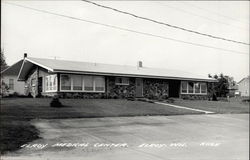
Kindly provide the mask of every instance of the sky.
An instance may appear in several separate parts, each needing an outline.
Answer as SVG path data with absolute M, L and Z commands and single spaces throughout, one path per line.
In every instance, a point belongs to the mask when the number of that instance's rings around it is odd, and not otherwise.
M 8 66 L 23 58 L 23 54 L 27 53 L 29 57 L 69 60 L 111 64 L 130 65 L 136 66 L 137 61 L 142 61 L 145 67 L 172 69 L 185 71 L 200 75 L 217 74 L 223 73 L 225 75 L 233 76 L 236 82 L 249 75 L 249 45 L 245 45 L 216 39 L 203 36 L 158 24 L 140 19 L 103 8 L 81 1 L 23 1 L 3 0 L 1 6 L 1 47 L 4 51 Z M 249 43 L 249 1 L 137 1 L 94 1 L 94 2 L 138 15 L 173 25 L 200 32 L 241 42 Z M 197 46 L 162 38 L 140 34 L 108 27 L 100 25 L 39 12 L 9 4 L 10 3 L 25 6 L 73 17 L 128 29 L 173 39 L 194 43 L 211 46 L 228 50 L 233 50 L 233 52 L 228 51 Z

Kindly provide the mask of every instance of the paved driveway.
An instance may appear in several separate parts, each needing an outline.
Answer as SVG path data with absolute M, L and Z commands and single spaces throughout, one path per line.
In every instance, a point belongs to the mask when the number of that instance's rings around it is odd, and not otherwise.
M 192 115 L 170 116 L 155 116 L 133 117 L 97 118 L 69 119 L 45 120 L 36 120 L 32 122 L 41 132 L 41 139 L 35 141 L 14 153 L 8 154 L 2 159 L 33 159 L 31 160 L 40 159 L 46 160 L 55 159 L 66 159 L 103 160 L 105 159 L 116 160 L 197 160 L 248 160 L 249 148 L 249 114 L 229 114 L 225 115 L 215 114 L 209 114 L 207 115 Z

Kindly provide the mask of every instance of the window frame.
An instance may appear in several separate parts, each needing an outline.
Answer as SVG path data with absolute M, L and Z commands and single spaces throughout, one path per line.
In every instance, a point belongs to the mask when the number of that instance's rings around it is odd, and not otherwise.
M 129 77 L 115 77 L 115 85 L 129 85 Z M 117 79 L 121 79 L 121 83 L 117 82 Z M 127 82 L 127 83 L 126 84 L 126 82 Z
M 207 94 L 207 87 L 208 89 L 207 83 L 203 82 L 200 83 L 200 90 L 201 94 Z M 202 84 L 205 84 L 206 90 L 205 88 L 205 93 L 202 93 L 202 89 L 201 88 L 202 88 Z
M 14 90 L 14 80 L 15 79 L 11 78 L 9 80 L 9 85 L 8 83 L 9 90 Z M 12 80 L 12 83 L 10 83 L 11 82 Z M 12 86 L 12 87 L 11 88 L 11 86 Z
M 60 92 L 79 92 L 94 93 L 105 93 L 106 89 L 105 82 L 105 77 L 103 76 L 87 75 L 70 74 L 69 74 L 60 74 Z M 70 78 L 70 82 L 71 86 L 70 90 L 64 90 L 62 89 L 61 78 L 64 75 L 68 75 Z M 81 76 L 82 86 L 82 90 L 74 90 L 73 87 L 74 83 L 73 85 L 73 79 L 72 77 L 76 75 Z M 96 77 L 100 77 L 103 78 L 104 82 L 104 87 L 103 85 L 104 90 L 102 91 L 96 91 L 95 86 L 95 79 Z M 93 90 L 89 91 L 85 90 L 85 86 L 84 77 L 85 77 L 88 76 L 92 77 L 93 86 Z
M 46 76 L 45 77 L 45 81 L 44 85 L 45 84 L 44 88 L 44 92 L 56 92 L 58 89 L 58 78 L 57 74 L 51 74 Z M 55 84 L 54 86 L 54 82 L 55 80 Z M 52 86 L 49 85 L 52 84 Z
M 181 94 L 185 94 L 200 95 L 207 95 L 207 83 L 206 82 L 202 82 L 188 81 L 181 81 L 181 85 L 180 90 Z M 187 86 L 186 85 L 187 89 L 186 87 L 186 92 L 182 92 L 183 88 L 182 90 L 182 83 L 187 83 Z M 196 93 L 195 90 L 195 84 L 197 84 L 197 82 L 200 87 L 199 88 L 199 93 Z M 189 82 L 193 83 L 193 89 L 192 87 L 193 92 L 189 92 L 189 84 L 188 83 L 191 83 Z M 202 88 L 201 85 L 204 84 L 205 84 L 206 88 L 205 93 L 200 92 L 202 91 L 201 88 Z
M 188 92 L 188 82 L 186 81 L 181 81 L 181 93 L 184 94 L 184 93 L 187 94 Z M 186 90 L 185 88 L 186 92 L 183 92 L 184 87 L 183 89 L 182 87 L 184 86 L 182 86 L 185 82 L 186 84 Z

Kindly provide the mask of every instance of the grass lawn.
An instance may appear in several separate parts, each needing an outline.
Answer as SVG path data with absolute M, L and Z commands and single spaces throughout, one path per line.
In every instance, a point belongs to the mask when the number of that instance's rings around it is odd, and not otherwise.
M 67 118 L 79 118 L 102 117 L 130 116 L 160 115 L 169 115 L 192 114 L 200 114 L 200 112 L 179 109 L 151 103 L 145 102 L 135 101 L 107 99 L 62 99 L 60 100 L 65 107 L 59 108 L 54 108 L 50 107 L 51 99 L 47 98 L 5 98 L 1 100 L 1 121 L 0 130 L 1 153 L 5 153 L 6 151 L 10 151 L 17 150 L 21 145 L 29 142 L 38 138 L 39 132 L 35 127 L 30 124 L 30 120 L 38 118 L 46 119 Z
M 188 100 L 176 99 L 174 103 L 174 104 L 191 108 L 204 110 L 209 111 L 211 111 L 215 113 L 237 113 L 249 113 L 249 102 L 242 102 L 242 100 L 240 99 L 231 98 L 230 101 L 231 102 L 223 101 L 215 101 L 197 100 Z
M 39 138 L 39 131 L 35 127 L 31 125 L 30 120 L 39 118 L 44 119 L 73 118 L 84 118 L 105 117 L 128 116 L 136 116 L 159 115 L 173 115 L 196 114 L 201 114 L 201 112 L 191 111 L 193 110 L 180 109 L 157 104 L 139 101 L 132 101 L 117 99 L 59 99 L 65 107 L 59 108 L 54 108 L 50 107 L 51 99 L 47 98 L 3 98 L 1 101 L 1 120 L 0 131 L 1 153 L 5 153 L 7 151 L 13 151 L 19 149 L 21 145 Z M 196 101 L 175 99 L 174 104 L 192 108 L 210 111 L 217 113 L 249 113 L 249 103 L 245 103 L 238 101 L 227 102 L 215 101 Z

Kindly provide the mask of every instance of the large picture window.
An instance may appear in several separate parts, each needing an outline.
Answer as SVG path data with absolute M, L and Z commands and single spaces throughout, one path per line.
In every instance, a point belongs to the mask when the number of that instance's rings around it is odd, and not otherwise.
M 84 90 L 87 91 L 94 91 L 94 85 L 93 76 L 84 76 Z
M 207 92 L 207 84 L 203 82 L 194 82 L 182 81 L 181 84 L 181 93 L 184 94 L 206 94 Z
M 207 93 L 207 87 L 206 83 L 201 83 L 201 93 Z
M 188 85 L 186 81 L 182 81 L 181 84 L 181 92 L 183 93 L 187 93 L 187 91 Z
M 195 93 L 200 93 L 200 83 L 195 83 L 194 85 L 195 89 Z
M 71 77 L 68 75 L 61 75 L 61 90 L 71 90 Z
M 57 76 L 55 73 L 54 75 L 50 75 L 45 77 L 45 91 L 57 91 Z
M 72 75 L 73 83 L 73 90 L 82 90 L 82 76 L 78 75 L 74 75 L 73 77 Z
M 104 92 L 105 90 L 105 81 L 104 77 L 100 76 L 92 76 L 78 75 L 62 74 L 61 77 L 61 91 L 79 92 Z
M 188 93 L 194 93 L 194 83 L 192 82 L 188 82 Z
M 105 89 L 105 82 L 104 77 L 95 77 L 95 90 L 98 91 L 104 91 Z

